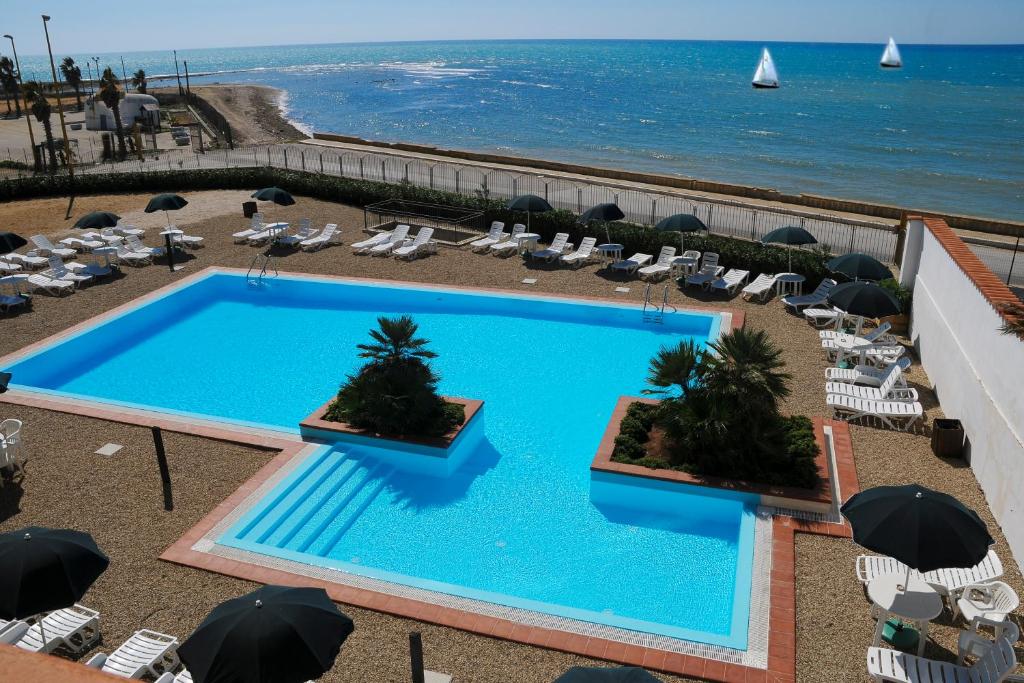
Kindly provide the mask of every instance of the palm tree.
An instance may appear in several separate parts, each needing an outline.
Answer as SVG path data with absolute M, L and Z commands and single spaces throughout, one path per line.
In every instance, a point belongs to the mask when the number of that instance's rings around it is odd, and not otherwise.
M 788 383 L 792 376 L 781 370 L 785 365 L 781 358 L 782 351 L 773 344 L 764 330 L 751 331 L 744 327 L 722 336 L 711 347 L 714 353 L 705 355 L 706 370 L 705 383 L 710 393 L 716 400 L 727 404 L 756 422 L 761 416 L 777 414 L 779 400 L 790 394 Z
M 80 91 L 82 83 L 82 76 L 80 68 L 76 64 L 72 57 L 66 57 L 61 61 L 60 69 L 66 82 L 74 89 L 77 109 L 82 110 L 82 104 Z
M 113 112 L 118 140 L 118 147 L 119 159 L 123 160 L 126 156 L 125 136 L 120 111 L 121 91 L 119 87 L 119 81 L 109 65 L 101 76 L 98 95 L 101 101 Z
M 645 389 L 642 393 L 664 395 L 666 400 L 671 400 L 677 395 L 684 398 L 701 373 L 704 353 L 693 340 L 680 341 L 676 347 L 662 347 L 658 353 L 651 361 L 649 369 L 648 382 L 658 389 Z
M 18 80 L 14 63 L 9 57 L 0 57 L 0 84 L 4 89 L 7 100 L 8 113 L 10 113 L 10 95 L 13 94 L 16 110 L 16 115 L 19 119 L 21 115 L 21 109 Z
M 1024 305 L 1005 304 L 1000 308 L 1006 317 L 1003 324 L 1000 329 L 1002 333 L 1015 336 L 1024 341 Z
M 140 93 L 145 94 L 147 87 L 147 81 L 145 71 L 142 69 L 138 69 L 133 75 L 131 81 L 133 87 Z
M 26 102 L 30 103 L 32 113 L 43 126 L 50 162 L 50 172 L 55 173 L 58 165 L 55 145 L 51 123 L 52 108 L 43 91 L 42 85 L 37 81 L 30 81 L 24 84 Z
M 377 363 L 385 363 L 404 360 L 412 358 L 421 359 L 435 358 L 437 354 L 426 349 L 427 339 L 414 337 L 419 327 L 410 316 L 405 315 L 395 318 L 382 317 L 378 317 L 379 330 L 371 330 L 370 335 L 377 342 L 373 344 L 358 344 L 356 348 L 360 349 L 359 357 L 368 358 Z

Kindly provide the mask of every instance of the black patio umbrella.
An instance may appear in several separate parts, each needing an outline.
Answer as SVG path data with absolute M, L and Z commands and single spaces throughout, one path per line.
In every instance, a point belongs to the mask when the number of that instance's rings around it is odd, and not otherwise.
M 788 265 L 788 269 L 792 271 L 792 247 L 810 244 L 816 244 L 817 240 L 814 236 L 803 228 L 795 226 L 787 226 L 773 230 L 764 236 L 761 241 L 766 244 L 772 243 L 777 244 L 786 244 L 789 248 Z
M 170 225 L 168 212 L 178 210 L 182 208 L 188 204 L 187 200 L 177 194 L 165 193 L 154 196 L 148 203 L 144 210 L 146 214 L 158 211 L 164 211 L 167 218 L 167 224 Z
M 254 192 L 251 197 L 261 201 L 269 201 L 282 206 L 289 206 L 296 203 L 291 194 L 284 190 L 276 187 L 268 187 Z
M 690 214 L 676 214 L 665 218 L 660 221 L 654 226 L 656 230 L 668 232 L 680 232 L 680 251 L 683 251 L 684 247 L 683 239 L 685 234 L 700 231 L 708 231 L 708 227 L 698 218 L 694 215 Z
M 855 281 L 865 280 L 872 281 L 884 280 L 892 277 L 890 270 L 883 264 L 869 255 L 858 253 L 851 253 L 834 258 L 826 263 L 826 267 L 830 272 L 841 274 Z
M 17 249 L 27 244 L 26 240 L 17 234 L 9 232 L 0 232 L 0 254 L 5 254 L 13 252 Z
M 657 683 L 658 679 L 642 668 L 634 667 L 586 667 L 579 666 L 571 668 L 553 682 L 556 683 Z
M 194 632 L 178 649 L 179 656 L 197 683 L 297 683 L 318 678 L 332 666 L 342 644 L 354 629 L 353 621 L 339 611 L 323 589 L 287 587 L 268 585 L 244 596 L 227 601 L 214 608 Z
M 73 227 L 81 229 L 97 229 L 110 228 L 116 226 L 121 217 L 116 214 L 106 211 L 94 211 L 81 216 L 75 223 Z
M 840 511 L 851 523 L 854 541 L 866 549 L 887 555 L 922 573 L 944 568 L 962 568 L 973 567 L 984 559 L 993 540 L 985 524 L 975 512 L 953 497 L 918 485 L 876 487 L 859 492 L 846 501 Z
M 542 213 L 555 210 L 545 199 L 535 195 L 528 194 L 518 196 L 512 199 L 507 206 L 507 209 L 511 211 L 523 211 L 527 213 L 527 224 L 528 230 L 530 225 L 530 218 L 532 213 Z
M 626 217 L 616 203 L 602 203 L 592 207 L 579 216 L 578 222 L 585 225 L 593 221 L 601 221 L 606 223 L 620 220 Z M 610 232 L 606 224 L 606 238 L 610 243 Z
M 888 316 L 897 315 L 901 312 L 900 304 L 889 292 L 875 284 L 867 282 L 851 282 L 838 285 L 831 290 L 828 296 L 829 303 L 851 315 L 855 315 L 868 318 L 879 318 Z
M 109 559 L 97 546 L 89 534 L 75 530 L 28 527 L 21 530 L 0 534 L 0 618 L 9 620 L 20 619 L 71 606 L 81 598 L 109 564 Z

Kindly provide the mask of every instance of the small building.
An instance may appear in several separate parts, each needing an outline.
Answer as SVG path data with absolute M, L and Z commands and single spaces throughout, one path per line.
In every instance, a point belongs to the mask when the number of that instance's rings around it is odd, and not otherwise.
M 159 104 L 156 98 L 151 95 L 138 93 L 129 93 L 122 97 L 119 108 L 123 127 L 128 130 L 137 122 L 142 126 L 150 126 L 158 130 L 160 126 Z M 87 130 L 96 131 L 111 131 L 117 129 L 113 113 L 97 96 L 87 98 L 85 105 L 85 126 Z

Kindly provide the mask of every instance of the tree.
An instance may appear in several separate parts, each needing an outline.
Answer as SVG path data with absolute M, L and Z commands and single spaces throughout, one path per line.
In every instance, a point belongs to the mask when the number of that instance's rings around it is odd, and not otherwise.
M 55 173 L 58 165 L 55 145 L 51 123 L 52 108 L 43 91 L 42 85 L 37 81 L 30 81 L 24 84 L 26 102 L 28 102 L 32 113 L 43 126 L 50 162 L 50 172 Z
M 4 89 L 7 100 L 8 113 L 10 113 L 10 95 L 13 94 L 16 110 L 16 115 L 19 119 L 21 115 L 20 91 L 17 74 L 13 61 L 7 57 L 0 57 L 0 85 Z
M 462 405 L 447 403 L 437 392 L 436 386 L 439 379 L 426 362 L 437 355 L 426 348 L 428 340 L 416 337 L 418 327 L 410 316 L 396 318 L 378 317 L 379 329 L 370 331 L 374 343 L 357 345 L 359 356 L 370 361 L 355 374 L 349 376 L 325 415 L 326 420 L 347 422 L 351 426 L 378 434 L 426 436 L 443 436 L 464 420 Z
M 133 75 L 131 81 L 133 87 L 140 93 L 145 94 L 147 89 L 147 80 L 145 72 L 143 69 L 138 69 Z
M 1003 304 L 1000 309 L 1005 316 L 1003 324 L 1000 329 L 1002 333 L 1015 336 L 1024 342 L 1024 305 L 1010 304 Z
M 119 160 L 124 160 L 127 154 L 124 131 L 120 111 L 121 92 L 118 79 L 109 65 L 104 71 L 100 79 L 98 95 L 100 99 L 114 115 L 118 145 Z
M 65 81 L 74 89 L 76 100 L 76 105 L 78 110 L 82 109 L 81 93 L 82 77 L 80 67 L 78 67 L 72 57 L 66 57 L 61 61 L 60 69 Z

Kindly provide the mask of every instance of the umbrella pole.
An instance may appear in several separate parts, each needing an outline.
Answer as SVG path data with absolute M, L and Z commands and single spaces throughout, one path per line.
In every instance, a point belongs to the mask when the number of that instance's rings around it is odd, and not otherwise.
M 792 273 L 792 248 L 791 245 L 788 249 L 788 272 Z

